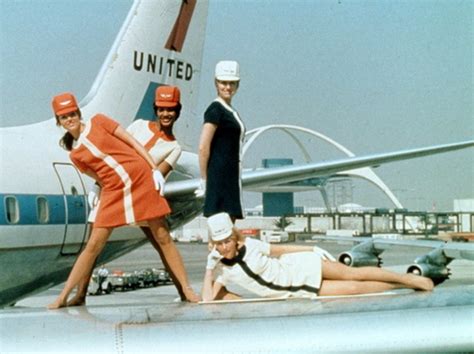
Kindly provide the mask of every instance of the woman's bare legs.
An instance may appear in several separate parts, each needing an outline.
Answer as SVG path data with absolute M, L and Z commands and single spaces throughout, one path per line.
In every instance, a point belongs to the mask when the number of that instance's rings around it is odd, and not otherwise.
M 113 229 L 111 228 L 94 228 L 92 231 L 91 236 L 85 248 L 80 255 L 74 265 L 63 289 L 57 299 L 52 304 L 48 305 L 48 309 L 55 309 L 67 306 L 67 299 L 72 290 L 84 280 L 90 273 L 98 256 L 104 247 Z
M 222 287 L 217 294 L 215 298 L 215 300 L 235 300 L 243 298 L 237 294 L 234 293 L 229 291 L 224 287 Z
M 72 299 L 67 302 L 67 306 L 69 307 L 76 306 L 81 306 L 85 305 L 88 286 L 92 275 L 95 262 L 91 268 L 90 272 L 84 276 L 82 280 L 79 282 L 77 290 L 75 295 Z
M 376 293 L 395 289 L 404 288 L 405 286 L 401 284 L 372 281 L 361 281 L 339 280 L 323 280 L 320 289 L 318 293 L 320 296 L 343 295 L 352 295 L 363 294 Z
M 198 302 L 200 299 L 199 295 L 195 293 L 193 289 L 190 287 L 189 282 L 182 258 L 178 250 L 169 233 L 168 227 L 164 218 L 159 218 L 148 221 L 149 226 L 153 234 L 155 241 L 159 244 L 167 263 L 177 278 L 181 286 L 187 301 L 192 302 Z
M 357 268 L 349 267 L 338 262 L 322 261 L 322 282 L 319 295 L 351 295 L 377 292 L 400 288 L 409 288 L 428 291 L 432 290 L 434 286 L 432 280 L 428 278 L 411 274 L 400 274 L 382 268 L 372 267 L 363 267 Z
M 169 234 L 165 219 L 159 219 L 158 224 L 153 227 L 149 224 L 149 228 L 142 228 L 154 247 L 159 252 L 161 257 L 167 258 L 162 262 L 165 263 L 171 268 L 170 270 L 172 274 L 176 279 L 176 286 L 180 295 L 183 300 L 187 300 L 192 302 L 196 302 L 200 300 L 198 295 L 196 295 L 189 285 L 183 263 L 180 255 Z M 85 304 L 86 295 L 88 286 L 93 269 L 92 267 L 89 273 L 85 275 L 78 285 L 78 288 L 75 295 L 71 300 L 67 302 L 67 306 L 81 306 Z M 168 264 L 169 261 L 177 260 L 177 264 Z M 161 237 L 154 237 L 157 229 Z M 177 258 L 173 254 L 173 248 L 177 254 Z M 169 248 L 171 248 L 171 256 L 169 253 Z M 157 242 L 160 238 L 163 242 Z M 171 247 L 169 247 L 170 242 L 171 243 Z

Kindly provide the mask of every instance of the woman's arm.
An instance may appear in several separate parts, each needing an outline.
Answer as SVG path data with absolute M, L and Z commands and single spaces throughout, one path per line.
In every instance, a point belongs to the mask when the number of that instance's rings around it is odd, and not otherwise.
M 205 180 L 207 179 L 207 170 L 210 153 L 210 149 L 212 140 L 214 136 L 217 126 L 211 123 L 204 123 L 201 134 L 199 146 L 199 162 L 201 178 Z
M 290 253 L 301 252 L 311 252 L 314 250 L 314 246 L 294 245 L 278 245 L 270 244 L 270 256 L 274 257 L 278 257 L 284 254 Z
M 176 165 L 178 160 L 181 155 L 182 151 L 180 144 L 176 144 L 170 152 L 157 163 L 157 166 L 161 173 L 165 176 L 173 170 Z
M 151 169 L 156 169 L 156 165 L 154 163 L 152 158 L 143 146 L 131 135 L 123 128 L 119 126 L 114 130 L 114 135 L 118 138 L 122 140 L 129 145 L 134 148 L 141 157 L 145 159 L 146 162 L 150 165 Z
M 169 162 L 163 161 L 158 164 L 157 169 L 161 172 L 163 176 L 165 176 L 174 168 L 168 163 Z
M 203 283 L 202 293 L 202 297 L 203 301 L 209 301 L 214 300 L 219 293 L 223 287 L 221 283 L 213 281 L 213 270 L 211 269 L 206 269 L 206 270 Z
M 323 260 L 332 261 L 336 261 L 333 255 L 332 255 L 327 251 L 316 246 L 311 246 L 289 245 L 270 245 L 270 256 L 274 257 L 278 257 L 284 254 L 290 253 L 303 252 L 313 252 L 319 255 Z
M 100 185 L 99 179 L 97 174 L 93 171 L 89 169 L 88 169 L 84 171 L 84 175 L 85 174 L 90 177 L 96 181 L 96 183 Z

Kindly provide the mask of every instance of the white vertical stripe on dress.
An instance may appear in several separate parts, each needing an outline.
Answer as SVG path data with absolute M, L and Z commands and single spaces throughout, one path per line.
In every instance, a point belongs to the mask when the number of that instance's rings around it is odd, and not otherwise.
M 86 124 L 86 127 L 79 139 L 82 144 L 96 157 L 100 159 L 105 162 L 108 166 L 114 170 L 120 178 L 124 184 L 124 194 L 123 203 L 125 214 L 125 218 L 127 225 L 135 222 L 134 212 L 133 207 L 133 203 L 131 190 L 132 184 L 130 177 L 124 168 L 111 156 L 104 153 L 91 142 L 87 137 L 90 130 L 91 124 Z

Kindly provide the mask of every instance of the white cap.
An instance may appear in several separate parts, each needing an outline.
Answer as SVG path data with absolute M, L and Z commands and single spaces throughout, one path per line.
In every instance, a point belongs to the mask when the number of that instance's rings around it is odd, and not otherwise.
M 238 62 L 234 61 L 221 61 L 217 63 L 215 70 L 215 77 L 217 80 L 226 81 L 239 81 L 240 79 L 240 73 L 239 66 Z
M 213 215 L 207 219 L 207 221 L 211 238 L 214 241 L 220 241 L 225 239 L 232 235 L 233 225 L 229 215 L 224 212 Z

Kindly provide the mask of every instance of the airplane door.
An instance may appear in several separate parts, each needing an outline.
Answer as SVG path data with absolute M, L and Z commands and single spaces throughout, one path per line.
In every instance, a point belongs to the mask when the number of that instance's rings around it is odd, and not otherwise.
M 60 255 L 73 255 L 79 253 L 84 244 L 88 227 L 87 221 L 88 209 L 85 192 L 85 187 L 79 171 L 70 163 L 55 162 L 53 166 L 59 180 L 64 202 L 64 224 L 65 226 Z

